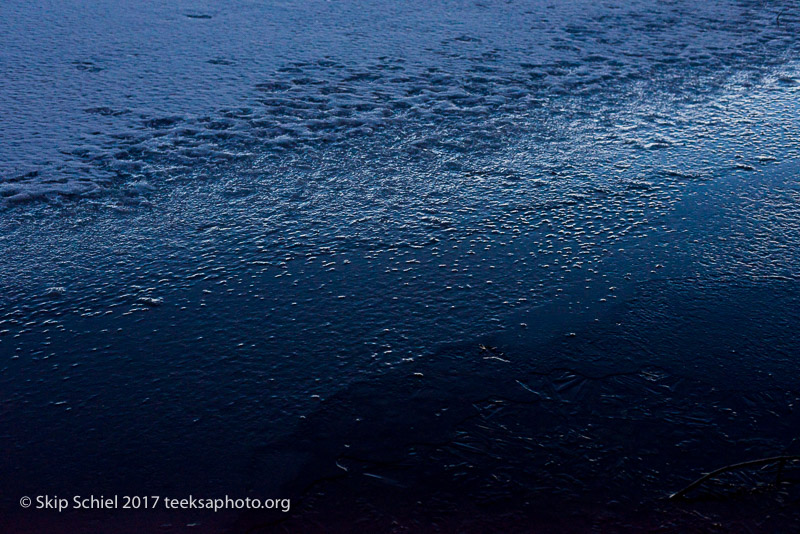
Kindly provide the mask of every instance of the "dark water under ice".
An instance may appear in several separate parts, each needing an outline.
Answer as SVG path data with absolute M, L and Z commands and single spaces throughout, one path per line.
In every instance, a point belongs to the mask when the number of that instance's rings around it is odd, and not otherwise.
M 754 458 L 798 453 L 800 243 L 798 10 L 791 2 L 488 2 L 302 2 L 155 3 L 3 2 L 0 11 L 0 223 L 0 518 L 15 532 L 338 532 L 361 528 L 370 532 L 783 532 L 798 520 L 797 491 L 788 467 L 783 487 L 735 493 L 773 478 L 773 471 L 738 473 L 684 503 L 664 498 L 710 469 Z M 291 496 L 292 513 L 51 512 L 18 508 L 21 495 Z

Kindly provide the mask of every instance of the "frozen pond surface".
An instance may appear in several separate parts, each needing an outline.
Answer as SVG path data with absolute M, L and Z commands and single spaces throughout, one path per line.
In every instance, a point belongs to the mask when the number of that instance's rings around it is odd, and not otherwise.
M 358 517 L 377 530 L 389 522 L 481 531 L 488 524 L 511 532 L 530 521 L 562 531 L 600 528 L 707 527 L 717 517 L 746 529 L 791 519 L 772 495 L 766 520 L 762 501 L 701 511 L 652 504 L 705 470 L 742 460 L 796 451 L 796 427 L 800 239 L 798 11 L 791 2 L 487 2 L 310 2 L 144 3 L 3 2 L 1 12 L 0 79 L 0 370 L 3 507 L 17 514 L 19 494 L 52 493 L 288 493 L 307 504 L 285 528 L 305 532 L 314 521 L 348 526 Z M 47 516 L 19 516 L 16 531 L 48 531 Z M 210 530 L 233 518 L 221 516 L 200 521 Z

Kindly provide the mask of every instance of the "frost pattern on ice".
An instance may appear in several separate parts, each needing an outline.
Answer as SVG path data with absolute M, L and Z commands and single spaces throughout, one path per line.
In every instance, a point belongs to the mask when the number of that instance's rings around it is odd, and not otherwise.
M 0 66 L 0 107 L 4 112 L 0 146 L 0 193 L 6 206 L 41 198 L 109 196 L 134 204 L 169 180 L 205 173 L 233 164 L 272 173 L 281 181 L 283 169 L 312 152 L 325 159 L 331 173 L 347 173 L 361 159 L 403 164 L 394 154 L 427 154 L 445 161 L 457 154 L 490 153 L 527 134 L 546 142 L 588 143 L 576 121 L 589 117 L 604 136 L 614 128 L 612 112 L 634 102 L 658 106 L 673 100 L 700 99 L 737 76 L 760 74 L 792 57 L 797 47 L 798 15 L 791 2 L 732 1 L 701 4 L 681 0 L 673 2 L 443 2 L 432 6 L 426 2 L 307 2 L 302 10 L 276 1 L 257 6 L 237 1 L 222 7 L 183 2 L 129 9 L 111 1 L 87 7 L 75 2 L 54 2 L 35 16 L 23 3 L 10 2 L 0 15 L 4 26 L 15 29 L 0 37 L 5 59 Z M 655 136 L 643 143 L 642 150 L 671 147 L 671 140 Z M 647 122 L 649 109 L 639 110 L 637 121 Z M 321 155 L 338 146 L 338 157 Z

